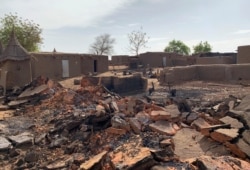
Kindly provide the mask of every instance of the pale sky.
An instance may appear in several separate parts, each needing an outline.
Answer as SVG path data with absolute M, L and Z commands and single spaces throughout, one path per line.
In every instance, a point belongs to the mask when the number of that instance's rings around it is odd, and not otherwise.
M 41 46 L 41 51 L 53 51 L 54 47 L 59 52 L 89 53 L 89 47 L 94 41 L 96 36 L 106 33 L 110 34 L 116 41 L 113 55 L 131 54 L 128 50 L 128 40 L 127 35 L 134 30 L 138 30 L 142 27 L 150 38 L 146 48 L 139 52 L 154 51 L 163 51 L 170 41 L 174 39 L 182 41 L 191 48 L 201 41 L 208 41 L 213 47 L 212 52 L 235 52 L 240 45 L 250 45 L 250 12 L 249 8 L 250 4 L 250 0 L 0 0 L 0 19 L 4 14 L 15 13 L 19 16 L 25 19 L 32 20 L 39 25 L 43 30 L 42 36 L 44 40 Z

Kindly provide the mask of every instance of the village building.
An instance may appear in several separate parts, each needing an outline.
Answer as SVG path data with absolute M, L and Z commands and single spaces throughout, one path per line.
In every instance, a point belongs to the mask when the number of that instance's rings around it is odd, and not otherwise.
M 116 65 L 122 65 L 124 64 L 128 66 L 132 69 L 137 68 L 138 68 L 138 64 L 145 68 L 164 67 L 186 66 L 191 65 L 200 65 L 221 64 L 236 64 L 237 57 L 237 53 L 225 53 L 213 52 L 201 53 L 190 55 L 181 55 L 176 53 L 158 52 L 145 52 L 147 53 L 142 53 L 137 56 L 112 56 L 111 64 Z M 242 55 L 245 55 L 249 53 L 246 53 Z M 250 58 L 250 57 L 244 57 L 246 58 Z M 122 62 L 125 61 L 127 62 Z
M 180 55 L 176 53 L 158 52 L 144 52 L 146 53 L 142 53 L 137 56 L 133 56 L 121 55 L 112 56 L 111 63 L 114 65 L 125 65 L 129 66 L 130 69 L 135 69 L 141 67 L 147 68 L 160 67 L 166 67 L 183 66 L 195 64 L 195 59 L 191 56 L 186 56 Z
M 218 64 L 236 64 L 237 53 L 226 53 L 212 52 L 208 52 L 206 53 L 202 53 L 194 54 L 192 55 L 195 60 L 195 64 L 199 65 L 203 65 Z
M 88 54 L 67 53 L 55 52 L 39 52 L 37 53 L 32 53 L 30 54 L 34 57 L 31 61 L 32 69 L 32 77 L 36 77 L 42 75 L 58 80 L 65 78 L 73 77 L 83 75 L 96 73 L 100 73 L 108 71 L 108 56 L 104 56 Z
M 1 44 L 0 47 L 0 85 L 5 91 L 12 88 L 16 86 L 23 86 L 31 81 L 35 78 L 39 76 L 44 76 L 48 77 L 52 79 L 60 80 L 60 79 L 83 75 L 86 74 L 100 73 L 108 71 L 108 56 L 98 55 L 84 54 L 64 53 L 56 52 L 56 49 L 52 52 L 44 52 L 30 53 L 25 49 L 21 45 L 18 41 L 13 30 L 8 44 L 5 49 Z
M 113 55 L 115 56 L 111 56 L 111 65 L 115 65 L 113 66 L 120 65 L 129 65 L 129 56 L 127 55 Z
M 1 67 L 0 74 L 0 84 L 4 89 L 4 90 L 17 86 L 23 85 L 31 81 L 32 79 L 31 68 L 31 64 L 30 59 L 31 61 L 31 56 L 20 44 L 15 36 L 14 32 L 12 32 L 9 42 L 5 49 L 2 50 L 2 54 L 0 56 L 0 69 Z
M 250 45 L 245 45 L 247 46 L 239 46 L 238 49 L 237 60 L 237 64 L 250 63 Z
M 176 53 L 160 52 L 145 52 L 147 53 L 142 53 L 138 55 L 139 59 L 143 66 L 152 67 L 167 67 L 180 66 L 184 66 L 192 64 L 188 59 L 188 57 Z

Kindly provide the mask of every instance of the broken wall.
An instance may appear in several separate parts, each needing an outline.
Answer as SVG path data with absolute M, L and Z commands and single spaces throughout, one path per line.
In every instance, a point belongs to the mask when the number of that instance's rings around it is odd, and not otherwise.
M 250 80 L 250 73 L 249 75 L 250 68 L 250 64 L 236 64 L 230 65 L 223 64 L 219 65 L 197 65 L 180 67 L 166 68 L 160 73 L 160 83 L 163 84 L 170 82 L 179 83 L 177 82 L 188 81 L 196 80 L 207 81 L 229 81 L 246 80 Z
M 145 91 L 147 88 L 147 79 L 146 79 L 142 77 L 137 75 L 137 76 L 119 77 L 114 77 L 113 79 L 113 83 L 114 91 L 118 93 L 126 93 L 138 91 Z
M 134 75 L 132 76 L 116 77 L 112 76 L 106 77 L 97 77 L 99 76 L 91 77 L 86 77 L 91 83 L 91 84 L 96 85 L 100 82 L 103 85 L 111 91 L 115 92 L 120 94 L 133 92 L 140 91 L 145 91 L 147 88 L 147 79 L 142 77 L 141 75 Z M 82 79 L 85 79 L 85 76 L 84 78 Z

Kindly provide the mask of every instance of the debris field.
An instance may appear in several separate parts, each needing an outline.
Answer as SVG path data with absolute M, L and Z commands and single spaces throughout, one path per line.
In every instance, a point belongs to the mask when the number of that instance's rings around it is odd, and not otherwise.
M 176 87 L 176 95 L 171 95 L 168 88 L 158 87 L 148 95 L 121 96 L 109 90 L 101 84 L 93 86 L 84 76 L 80 82 L 79 88 L 72 89 L 64 87 L 59 83 L 44 77 L 39 77 L 23 88 L 16 88 L 1 99 L 0 111 L 0 169 L 42 169 L 54 170 L 58 169 L 85 170 L 114 170 L 119 169 L 140 170 L 144 169 L 157 170 L 174 170 L 185 169 L 189 170 L 210 169 L 218 169 L 233 170 L 250 169 L 250 87 L 246 86 L 196 82 Z

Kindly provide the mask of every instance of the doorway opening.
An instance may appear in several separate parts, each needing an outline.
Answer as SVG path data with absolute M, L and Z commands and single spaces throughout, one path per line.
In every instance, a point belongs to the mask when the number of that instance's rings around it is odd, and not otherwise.
M 97 60 L 94 60 L 94 72 L 97 72 Z
M 67 60 L 62 60 L 62 77 L 64 78 L 69 77 L 69 61 Z

